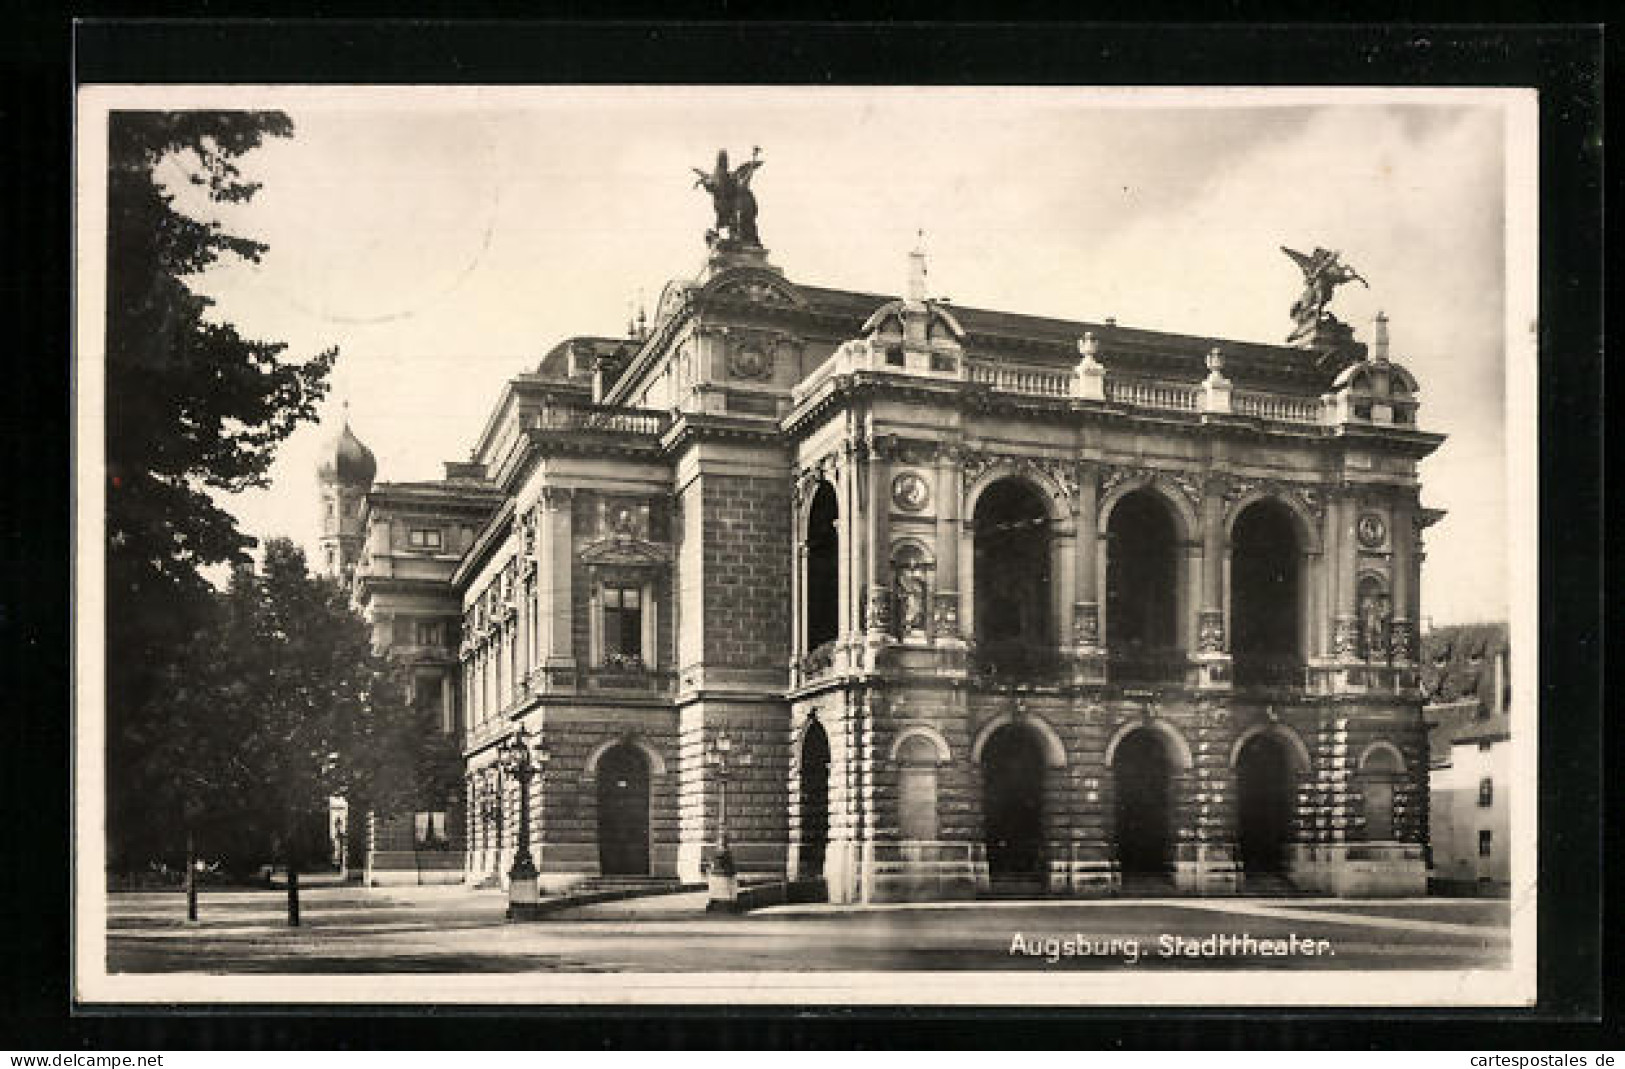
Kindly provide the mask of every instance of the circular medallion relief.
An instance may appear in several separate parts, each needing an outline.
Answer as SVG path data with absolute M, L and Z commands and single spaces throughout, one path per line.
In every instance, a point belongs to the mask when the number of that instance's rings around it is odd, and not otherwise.
M 1386 537 L 1386 525 L 1382 517 L 1373 513 L 1367 513 L 1360 516 L 1357 522 L 1357 535 L 1361 544 L 1368 548 L 1374 548 L 1382 545 Z
M 767 377 L 771 371 L 771 358 L 756 344 L 742 344 L 731 353 L 731 369 L 734 375 L 741 378 L 758 379 Z
M 929 500 L 929 491 L 924 479 L 914 472 L 903 472 L 895 478 L 892 485 L 892 495 L 894 503 L 900 508 L 913 511 L 923 508 Z

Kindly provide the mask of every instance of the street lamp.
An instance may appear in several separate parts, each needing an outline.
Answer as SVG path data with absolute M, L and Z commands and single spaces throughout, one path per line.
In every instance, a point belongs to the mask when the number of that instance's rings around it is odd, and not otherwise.
M 730 775 L 730 764 L 740 768 L 750 767 L 752 759 L 749 753 L 732 754 L 732 740 L 724 731 L 714 738 L 705 757 L 719 788 L 718 848 L 710 864 L 708 876 L 709 891 L 707 911 L 737 912 L 737 867 L 731 853 L 728 838 L 728 799 L 727 786 Z
M 478 815 L 480 820 L 485 853 L 489 855 L 494 850 L 494 857 L 488 857 L 492 864 L 487 874 L 480 879 L 499 880 L 500 858 L 504 834 L 504 808 L 502 804 L 502 787 L 499 769 L 493 768 L 478 781 Z
M 544 748 L 534 744 L 521 724 L 498 748 L 498 763 L 503 771 L 516 778 L 520 786 L 519 839 L 514 861 L 509 873 L 509 905 L 507 916 L 511 920 L 532 911 L 539 901 L 538 872 L 530 851 L 530 821 L 529 784 L 532 777 L 542 771 L 551 756 Z

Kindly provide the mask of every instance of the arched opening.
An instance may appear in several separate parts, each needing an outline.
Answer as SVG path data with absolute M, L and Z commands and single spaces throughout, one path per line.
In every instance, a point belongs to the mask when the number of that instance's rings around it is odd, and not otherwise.
M 623 741 L 601 754 L 597 767 L 598 835 L 601 874 L 606 875 L 649 875 L 650 773 L 648 761 L 640 749 Z
M 1231 598 L 1231 647 L 1234 660 L 1234 681 L 1239 685 L 1287 685 L 1296 681 L 1301 664 L 1299 602 L 1301 550 L 1294 516 L 1286 506 L 1266 498 L 1246 507 L 1237 518 L 1232 529 Z
M 817 720 L 810 720 L 802 737 L 799 770 L 799 825 L 798 876 L 803 879 L 823 877 L 828 840 L 830 748 L 826 732 Z
M 805 619 L 806 651 L 810 652 L 836 640 L 839 630 L 839 512 L 835 491 L 829 483 L 820 481 L 812 499 L 806 530 Z
M 1184 668 L 1177 616 L 1179 575 L 1176 527 L 1169 506 L 1152 491 L 1138 490 L 1125 495 L 1112 510 L 1107 531 L 1107 643 L 1112 662 L 1113 678 L 1122 682 L 1161 681 Z
M 932 740 L 917 734 L 906 738 L 898 749 L 899 781 L 899 837 L 906 841 L 931 841 L 938 839 L 937 786 L 939 752 Z
M 1402 769 L 1392 750 L 1380 745 L 1368 754 L 1360 769 L 1362 794 L 1364 798 L 1364 838 L 1369 841 L 1389 841 L 1395 839 L 1394 799 L 1396 783 L 1401 777 Z
M 1120 871 L 1125 878 L 1140 876 L 1164 876 L 1171 871 L 1173 858 L 1172 763 L 1166 744 L 1153 730 L 1139 729 L 1122 738 L 1113 757 L 1115 792 L 1116 837 Z
M 1044 501 L 1030 486 L 1016 479 L 1002 479 L 986 489 L 978 500 L 974 515 L 975 638 L 978 662 L 985 667 L 1016 674 L 1041 668 L 1053 659 L 1055 642 L 1051 609 L 1051 552 L 1048 516 Z
M 1270 734 L 1259 734 L 1247 741 L 1237 757 L 1238 799 L 1238 847 L 1244 875 L 1259 876 L 1285 873 L 1288 863 L 1288 847 L 1291 837 L 1294 788 L 1291 758 L 1284 743 Z
M 1041 741 L 1033 730 L 1010 723 L 998 729 L 988 740 L 982 752 L 986 848 L 989 871 L 992 877 L 1040 877 L 1044 861 L 1043 798 L 1045 778 L 1045 760 Z

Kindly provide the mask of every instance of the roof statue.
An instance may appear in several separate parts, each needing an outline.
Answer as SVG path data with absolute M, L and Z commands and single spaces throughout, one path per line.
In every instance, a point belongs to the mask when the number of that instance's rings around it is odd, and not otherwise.
M 1306 340 L 1314 341 L 1320 333 L 1343 333 L 1324 329 L 1343 325 L 1326 310 L 1337 287 L 1355 280 L 1369 288 L 1367 281 L 1349 266 L 1341 261 L 1339 252 L 1318 247 L 1309 256 L 1282 245 L 1281 250 L 1296 263 L 1303 275 L 1305 287 L 1303 293 L 1291 307 L 1291 314 L 1297 324 L 1286 340 L 1290 343 Z
M 759 158 L 761 149 L 753 146 L 752 158 L 737 168 L 730 169 L 726 150 L 719 150 L 714 171 L 708 172 L 692 168 L 697 177 L 695 187 L 702 187 L 711 195 L 715 214 L 715 227 L 707 232 L 708 245 L 725 239 L 746 246 L 760 247 L 761 243 L 756 227 L 757 204 L 749 185 L 755 171 L 766 162 Z

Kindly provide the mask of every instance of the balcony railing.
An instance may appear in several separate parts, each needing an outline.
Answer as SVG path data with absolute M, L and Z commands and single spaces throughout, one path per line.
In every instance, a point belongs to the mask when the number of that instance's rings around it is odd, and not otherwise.
M 1131 651 L 1112 651 L 1108 658 L 1108 677 L 1112 683 L 1130 685 L 1173 685 L 1185 682 L 1190 661 L 1182 650 L 1135 650 Z
M 662 412 L 549 398 L 533 415 L 529 425 L 535 429 L 547 431 L 589 431 L 638 436 L 657 436 L 664 432 L 669 424 L 669 416 Z
M 1236 655 L 1234 659 L 1233 676 L 1235 685 L 1241 687 L 1301 687 L 1305 685 L 1306 666 L 1301 659 L 1293 657 L 1283 657 Z
M 1238 391 L 1233 394 L 1232 402 L 1233 410 L 1237 414 L 1275 421 L 1311 424 L 1317 424 L 1323 421 L 1323 405 L 1319 398 L 1293 396 L 1245 391 Z
M 1068 371 L 1028 368 L 993 363 L 975 362 L 967 365 L 969 381 L 1001 391 L 1052 397 L 1066 397 L 1071 395 L 1073 387 L 1073 374 Z
M 836 643 L 834 639 L 818 645 L 801 658 L 797 664 L 802 679 L 811 679 L 829 670 L 833 665 Z
M 1012 640 L 980 640 L 970 645 L 970 664 L 973 672 L 984 681 L 993 684 L 1015 684 L 1045 680 L 1057 675 L 1061 667 L 1061 661 L 1055 646 Z
M 1201 387 L 1193 385 L 1108 376 L 1105 381 L 1105 392 L 1107 400 L 1118 404 L 1164 410 L 1193 412 L 1199 410 L 1201 398 Z

